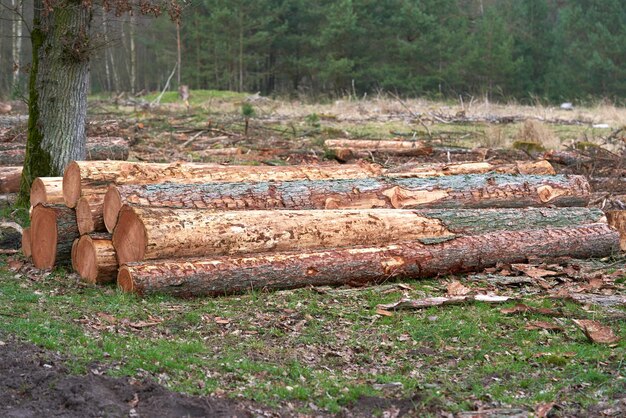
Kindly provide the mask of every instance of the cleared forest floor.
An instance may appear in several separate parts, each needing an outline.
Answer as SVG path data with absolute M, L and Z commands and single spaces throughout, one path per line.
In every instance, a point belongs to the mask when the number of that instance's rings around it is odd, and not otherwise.
M 160 296 L 141 298 L 119 292 L 114 286 L 102 288 L 81 283 L 75 274 L 59 269 L 47 274 L 36 270 L 18 255 L 2 256 L 0 266 L 0 375 L 21 370 L 17 353 L 23 352 L 24 373 L 35 373 L 37 367 L 50 375 L 39 381 L 64 391 L 37 391 L 34 381 L 0 379 L 3 415 L 29 404 L 36 415 L 43 408 L 94 417 L 107 406 L 89 401 L 107 392 L 112 415 L 211 416 L 461 416 L 620 416 L 626 414 L 626 261 L 624 255 L 602 260 L 574 261 L 560 265 L 503 266 L 475 275 L 427 280 L 393 282 L 365 288 L 317 288 L 184 300 Z M 570 111 L 547 107 L 503 106 L 485 103 L 444 103 L 386 98 L 313 104 L 272 100 L 231 93 L 193 91 L 189 110 L 168 92 L 159 107 L 145 108 L 157 95 L 140 99 L 92 99 L 91 118 L 118 120 L 122 134 L 132 140 L 131 159 L 143 161 L 215 161 L 224 163 L 281 165 L 324 160 L 334 156 L 321 146 L 328 138 L 417 138 L 429 140 L 435 146 L 453 150 L 459 147 L 519 148 L 510 156 L 530 155 L 540 148 L 563 149 L 580 142 L 600 145 L 609 152 L 617 152 L 621 144 L 610 135 L 626 124 L 626 110 L 606 105 Z M 489 289 L 512 299 L 500 304 L 477 302 L 415 310 L 390 310 L 379 307 L 406 298 L 416 299 L 459 292 Z M 592 343 L 574 320 L 599 320 L 621 339 L 611 344 Z M 219 398 L 204 400 L 163 394 L 160 389 L 146 389 L 144 381 L 154 382 L 178 393 Z M 126 377 L 124 390 L 112 395 L 111 383 L 101 376 Z M 596 207 L 624 201 L 619 194 L 604 195 L 595 200 Z M 246 135 L 242 108 L 243 102 L 254 108 Z M 388 167 L 413 160 L 373 157 L 375 161 Z M 6 216 L 22 220 L 24 213 L 7 211 Z M 97 394 L 84 388 L 96 384 L 103 388 Z M 232 154 L 224 155 L 206 150 L 232 149 Z M 64 382 L 71 375 L 83 376 L 81 381 Z M 17 340 L 44 348 L 42 352 Z

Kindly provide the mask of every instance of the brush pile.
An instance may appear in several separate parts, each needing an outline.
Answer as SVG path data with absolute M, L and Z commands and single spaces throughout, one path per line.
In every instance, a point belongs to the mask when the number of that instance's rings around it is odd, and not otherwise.
M 123 290 L 142 294 L 163 293 L 181 296 L 223 295 L 258 289 L 286 289 L 306 286 L 377 283 L 398 277 L 416 278 L 477 271 L 503 263 L 518 263 L 533 259 L 544 259 L 604 257 L 620 250 L 620 235 L 601 210 L 587 208 L 591 187 L 582 175 L 555 175 L 552 166 L 544 160 L 500 165 L 487 163 L 415 164 L 389 170 L 373 164 L 274 166 L 226 166 L 210 164 L 166 164 L 113 161 L 77 161 L 70 164 L 62 178 L 40 178 L 31 189 L 31 229 L 24 234 L 24 251 L 38 268 L 48 269 L 58 265 L 71 265 L 87 283 L 116 282 Z M 625 232 L 624 212 L 610 213 L 611 223 Z

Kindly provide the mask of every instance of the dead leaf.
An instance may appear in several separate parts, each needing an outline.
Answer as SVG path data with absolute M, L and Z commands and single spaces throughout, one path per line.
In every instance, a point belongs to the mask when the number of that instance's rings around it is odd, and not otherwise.
M 562 332 L 564 329 L 560 326 L 549 322 L 541 321 L 533 321 L 528 324 L 525 327 L 526 330 L 536 330 L 541 329 L 549 331 L 558 332 Z
M 513 269 L 523 273 L 530 277 L 535 279 L 544 277 L 558 275 L 562 273 L 550 270 L 543 269 L 527 264 L 512 264 L 511 266 Z
M 468 294 L 473 290 L 469 288 L 468 288 L 458 281 L 453 281 L 447 285 L 447 291 L 448 295 L 453 296 L 464 296 Z
M 8 266 L 11 271 L 16 272 L 20 270 L 20 269 L 24 264 L 25 263 L 19 260 L 9 260 L 8 262 Z
M 128 325 L 133 328 L 142 328 L 151 327 L 159 324 L 163 321 L 161 320 L 154 320 L 150 321 L 142 321 L 130 322 Z
M 535 409 L 535 416 L 538 418 L 546 418 L 550 412 L 551 412 L 555 405 L 555 402 L 544 402 L 546 403 L 541 403 L 536 406 Z
M 117 319 L 113 316 L 107 313 L 103 312 L 99 312 L 98 311 L 97 316 L 110 324 L 114 324 L 117 323 Z
M 215 317 L 214 320 L 217 324 L 229 324 L 230 322 L 230 320 L 226 318 L 219 317 Z
M 600 323 L 600 322 L 592 320 L 572 320 L 583 332 L 590 341 L 595 343 L 608 344 L 613 344 L 617 343 L 621 339 L 617 337 L 611 328 Z
M 135 393 L 133 397 L 129 402 L 128 400 L 128 404 L 131 408 L 135 408 L 139 403 L 139 397 L 138 393 Z
M 501 313 L 506 314 L 529 313 L 538 313 L 543 315 L 552 316 L 559 316 L 560 314 L 559 312 L 548 308 L 537 308 L 533 307 L 523 304 L 517 304 L 510 308 L 504 308 L 500 310 Z
M 377 310 L 376 308 L 376 313 L 380 315 L 390 317 L 394 316 L 395 315 L 391 312 L 390 311 L 379 308 Z

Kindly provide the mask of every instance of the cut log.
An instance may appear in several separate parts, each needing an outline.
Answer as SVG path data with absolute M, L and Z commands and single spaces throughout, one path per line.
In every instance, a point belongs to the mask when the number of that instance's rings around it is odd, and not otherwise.
M 537 209 L 521 211 L 517 210 L 470 211 L 456 210 L 341 210 L 218 212 L 210 210 L 171 209 L 124 206 L 120 212 L 119 221 L 112 238 L 120 264 L 147 259 L 182 257 L 201 257 L 225 254 L 237 254 L 354 246 L 366 241 L 373 245 L 383 245 L 393 242 L 421 240 L 425 242 L 448 240 L 460 234 L 478 234 L 500 229 L 517 229 L 548 226 L 552 224 L 568 226 L 606 220 L 601 211 L 577 208 L 572 210 Z
M 78 228 L 80 235 L 88 234 L 94 232 L 102 232 L 106 231 L 103 216 L 103 205 L 104 195 L 100 194 L 93 193 L 80 198 L 76 206 L 76 213 Z
M 306 181 L 245 183 L 169 184 L 110 186 L 105 197 L 104 210 L 105 225 L 110 233 L 114 229 L 120 208 L 124 204 L 143 206 L 181 208 L 202 208 L 226 210 L 302 209 L 433 208 L 468 208 L 562 206 L 586 206 L 590 196 L 589 184 L 583 176 L 553 176 L 470 175 L 430 178 L 382 178 Z
M 379 153 L 402 156 L 413 156 L 428 155 L 432 153 L 432 147 L 424 142 L 418 141 L 371 140 L 356 140 L 337 139 L 333 140 L 326 140 L 324 146 L 335 154 L 338 159 L 345 160 L 357 157 L 361 158 L 370 156 L 370 153 Z
M 78 200 L 88 188 L 92 190 L 101 187 L 107 187 L 109 183 L 120 184 L 150 184 L 166 182 L 184 183 L 231 182 L 254 181 L 277 181 L 310 180 L 345 178 L 365 178 L 381 174 L 381 166 L 366 163 L 346 165 L 309 165 L 274 167 L 270 166 L 224 166 L 212 164 L 177 163 L 173 164 L 147 163 L 134 163 L 113 161 L 103 162 L 90 162 L 80 161 L 70 163 L 64 174 L 63 185 L 63 190 L 65 201 L 68 207 L 75 207 Z
M 74 210 L 61 205 L 47 205 L 39 204 L 33 208 L 31 220 L 31 250 L 34 265 L 40 269 L 48 269 L 52 268 L 56 265 L 62 265 L 69 264 L 71 257 L 71 249 L 73 241 L 79 237 L 75 212 Z
M 117 268 L 118 266 L 114 248 L 111 241 L 111 236 L 107 234 L 93 234 L 82 236 L 78 239 L 73 253 L 72 264 L 75 270 L 83 280 L 89 283 L 106 283 L 115 281 L 117 274 Z
M 30 228 L 24 228 L 22 234 L 22 251 L 24 256 L 28 258 L 30 258 L 32 253 L 31 252 Z
M 62 190 L 62 177 L 37 177 L 32 184 L 30 194 L 30 203 L 33 207 L 40 203 L 57 204 L 63 204 L 64 202 Z
M 111 137 L 89 137 L 86 144 L 87 158 L 90 160 L 127 160 L 129 153 L 129 142 L 123 138 Z M 17 166 L 24 163 L 26 145 L 23 143 L 11 143 L 9 144 L 0 144 L 0 165 L 7 166 Z
M 494 164 L 487 162 L 466 162 L 443 164 L 445 163 L 433 164 L 413 163 L 405 164 L 393 169 L 384 171 L 384 175 L 390 177 L 433 177 L 451 175 L 482 174 L 492 172 L 503 174 L 518 174 L 553 175 L 557 173 L 549 162 L 545 160 L 531 162 L 525 161 L 519 161 L 512 164 Z
M 22 166 L 10 166 L 6 167 L 0 167 L 0 193 L 15 193 L 19 192 L 21 179 L 22 170 Z
M 23 228 L 18 224 L 16 222 L 4 220 L 0 220 L 0 253 L 14 253 L 18 252 L 21 247 L 22 241 L 23 232 Z
M 544 154 L 543 158 L 551 162 L 563 165 L 570 166 L 582 166 L 593 162 L 593 158 L 583 155 L 576 151 L 561 151 L 551 150 Z
M 619 235 L 606 224 L 569 228 L 560 228 L 525 231 L 505 231 L 476 236 L 461 237 L 447 242 L 429 245 L 414 242 L 375 247 L 343 249 L 303 253 L 284 253 L 243 257 L 220 257 L 213 259 L 184 261 L 178 260 L 162 260 L 153 262 L 135 263 L 120 268 L 117 283 L 125 291 L 146 295 L 156 293 L 168 294 L 182 297 L 239 293 L 254 290 L 269 290 L 286 289 L 310 286 L 376 283 L 399 277 L 415 279 L 482 270 L 500 263 L 517 263 L 538 258 L 547 260 L 561 257 L 584 258 L 609 256 L 619 248 Z
M 606 215 L 608 220 L 609 225 L 616 229 L 620 235 L 620 246 L 622 251 L 626 251 L 626 210 L 615 210 L 613 211 L 608 211 Z

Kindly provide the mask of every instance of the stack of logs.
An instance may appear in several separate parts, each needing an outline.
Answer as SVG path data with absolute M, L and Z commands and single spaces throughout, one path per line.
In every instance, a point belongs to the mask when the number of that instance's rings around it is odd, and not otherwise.
M 141 294 L 164 293 L 181 296 L 222 295 L 257 289 L 282 289 L 306 286 L 375 283 L 399 277 L 418 278 L 480 270 L 501 263 L 514 263 L 534 259 L 603 257 L 619 251 L 620 237 L 601 210 L 587 208 L 590 188 L 584 176 L 557 176 L 547 161 L 508 164 L 472 163 L 407 165 L 391 171 L 369 163 L 339 165 L 263 166 L 226 166 L 207 164 L 164 164 L 115 161 L 80 161 L 71 163 L 62 178 L 41 178 L 32 186 L 31 201 L 33 206 L 30 231 L 24 234 L 24 253 L 31 256 L 36 267 L 45 269 L 70 264 L 86 282 L 94 283 L 116 282 L 124 290 Z M 626 231 L 624 212 L 611 213 L 610 222 Z

